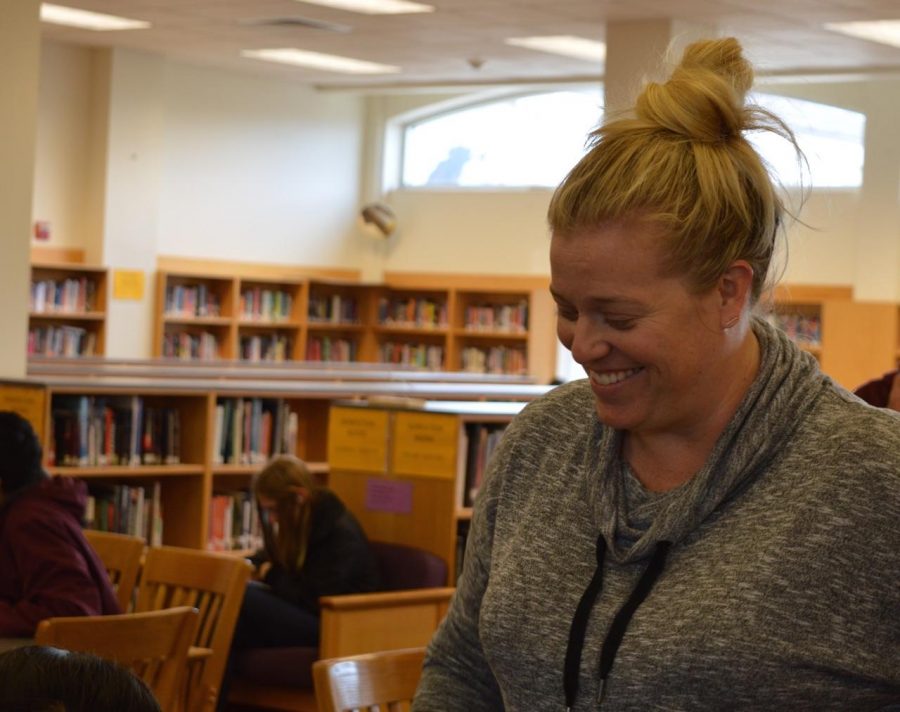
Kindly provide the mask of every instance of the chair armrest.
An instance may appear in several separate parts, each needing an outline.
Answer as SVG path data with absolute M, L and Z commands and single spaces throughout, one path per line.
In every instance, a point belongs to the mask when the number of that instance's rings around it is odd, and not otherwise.
M 442 587 L 440 588 L 429 588 L 358 594 L 350 594 L 320 597 L 319 601 L 320 607 L 323 612 L 327 609 L 335 612 L 392 607 L 418 605 L 425 603 L 434 603 L 438 604 L 448 602 L 456 588 Z
M 446 613 L 454 588 L 445 587 L 321 597 L 320 602 L 321 615 L 319 655 L 321 659 L 426 645 Z

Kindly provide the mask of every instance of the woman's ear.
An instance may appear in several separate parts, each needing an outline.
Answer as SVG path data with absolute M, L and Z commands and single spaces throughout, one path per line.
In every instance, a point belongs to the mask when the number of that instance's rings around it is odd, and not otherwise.
M 719 279 L 717 287 L 720 300 L 720 326 L 724 329 L 734 326 L 740 319 L 746 308 L 750 303 L 754 272 L 752 266 L 745 260 L 735 260 Z

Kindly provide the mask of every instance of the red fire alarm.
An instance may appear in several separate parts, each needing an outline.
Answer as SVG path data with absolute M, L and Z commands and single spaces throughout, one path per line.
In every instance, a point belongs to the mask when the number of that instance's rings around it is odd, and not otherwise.
M 45 241 L 49 241 L 51 234 L 51 227 L 49 221 L 36 221 L 34 224 L 34 236 L 36 240 Z

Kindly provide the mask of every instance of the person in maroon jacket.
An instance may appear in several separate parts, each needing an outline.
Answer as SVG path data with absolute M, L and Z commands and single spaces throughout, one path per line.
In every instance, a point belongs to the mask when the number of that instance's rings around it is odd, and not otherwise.
M 41 465 L 42 450 L 35 432 L 27 421 L 15 413 L 4 411 L 0 413 L 0 637 L 32 637 L 40 621 L 49 617 L 109 614 L 120 612 L 116 597 L 103 564 L 83 535 L 81 526 L 88 492 L 83 482 L 71 478 L 49 477 Z
M 893 370 L 880 377 L 869 381 L 856 389 L 853 393 L 872 405 L 900 411 L 900 370 Z

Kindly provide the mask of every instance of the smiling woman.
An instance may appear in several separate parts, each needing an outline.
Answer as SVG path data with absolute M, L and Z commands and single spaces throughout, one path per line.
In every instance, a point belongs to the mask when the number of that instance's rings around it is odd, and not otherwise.
M 551 276 L 559 339 L 590 378 L 561 386 L 525 408 L 505 432 L 476 501 L 462 576 L 449 615 L 429 647 L 415 711 L 661 709 L 810 710 L 876 709 L 900 703 L 900 670 L 896 665 L 896 641 L 900 633 L 900 415 L 867 406 L 822 375 L 816 361 L 752 311 L 764 288 L 784 213 L 776 188 L 748 134 L 766 130 L 794 144 L 793 134 L 775 114 L 747 102 L 754 75 L 736 39 L 692 43 L 667 82 L 645 86 L 632 114 L 597 128 L 590 149 L 557 189 L 549 207 Z

